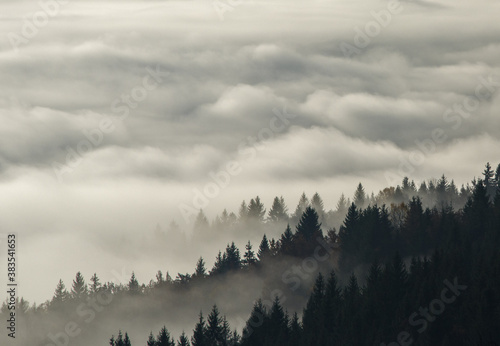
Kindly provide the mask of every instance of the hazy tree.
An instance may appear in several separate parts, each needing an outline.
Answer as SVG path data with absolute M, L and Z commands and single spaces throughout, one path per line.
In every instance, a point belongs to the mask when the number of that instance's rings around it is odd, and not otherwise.
M 260 200 L 259 196 L 258 195 L 255 199 L 251 199 L 249 204 L 248 207 L 248 213 L 247 215 L 250 220 L 261 222 L 264 220 L 264 217 L 266 210 Z
M 322 199 L 318 193 L 316 192 L 313 196 L 311 200 L 311 207 L 315 210 L 321 220 L 323 218 L 325 213 L 323 200 Z
M 152 332 L 153 331 L 151 331 L 148 338 L 147 342 L 147 346 L 156 346 L 156 340 Z
M 128 291 L 133 294 L 135 294 L 139 293 L 140 289 L 139 284 L 137 280 L 134 272 L 132 272 L 132 274 L 128 284 Z
M 274 222 L 283 221 L 287 221 L 288 219 L 287 209 L 283 196 L 279 197 L 275 197 L 271 208 L 269 211 L 268 216 L 268 220 Z
M 247 220 L 248 212 L 248 208 L 245 201 L 243 200 L 240 206 L 239 213 L 239 219 L 241 222 L 245 222 Z
M 91 283 L 89 284 L 89 288 L 91 293 L 97 293 L 101 288 L 101 284 L 99 279 L 96 273 L 94 273 L 92 277 L 90 279 Z
M 347 212 L 348 206 L 348 204 L 344 194 L 342 193 L 337 203 L 336 210 L 339 214 L 343 216 Z
M 209 226 L 209 222 L 202 209 L 200 209 L 195 220 L 193 228 L 193 232 L 197 233 L 201 233 L 206 232 L 207 229 L 208 231 Z
M 195 273 L 193 274 L 193 278 L 201 279 L 205 278 L 207 274 L 206 272 L 205 263 L 202 257 L 200 257 L 197 262 L 196 264 Z
M 58 306 L 63 303 L 69 298 L 69 294 L 65 287 L 65 286 L 62 280 L 60 279 L 55 290 L 55 292 L 51 302 L 52 305 L 56 305 Z
M 124 337 L 124 341 L 123 342 L 124 346 L 131 346 L 131 342 L 127 332 L 126 332 Z
M 77 272 L 76 276 L 73 282 L 71 293 L 71 297 L 77 299 L 81 299 L 85 297 L 88 293 L 87 286 L 81 272 Z
M 238 248 L 236 246 L 234 242 L 232 242 L 231 245 L 227 245 L 225 254 L 226 262 L 226 266 L 228 270 L 236 270 L 241 268 L 241 261 L 240 252 Z
M 184 331 L 183 331 L 179 338 L 178 343 L 177 341 L 177 346 L 190 346 L 190 344 L 189 340 Z
M 300 198 L 294 214 L 294 218 L 298 220 L 302 215 L 306 209 L 310 204 L 305 192 L 303 192 Z
M 250 266 L 256 263 L 257 260 L 255 256 L 255 252 L 253 251 L 252 250 L 252 246 L 249 240 L 245 247 L 244 259 L 244 263 L 249 266 Z
M 359 183 L 354 195 L 354 204 L 359 208 L 363 208 L 365 205 L 366 198 L 366 194 L 363 185 L 360 183 Z

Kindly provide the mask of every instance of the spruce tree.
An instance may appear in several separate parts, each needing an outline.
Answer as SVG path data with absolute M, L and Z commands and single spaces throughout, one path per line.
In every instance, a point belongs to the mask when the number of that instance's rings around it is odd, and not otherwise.
M 207 318 L 206 328 L 205 329 L 205 333 L 207 340 L 207 344 L 210 346 L 218 346 L 222 343 L 223 337 L 223 319 L 220 315 L 219 311 L 216 305 L 214 305 L 210 313 Z
M 99 279 L 96 273 L 94 273 L 92 277 L 90 279 L 91 283 L 89 285 L 90 292 L 94 294 L 98 292 L 101 288 L 101 284 Z
M 206 338 L 205 329 L 206 327 L 202 312 L 200 312 L 199 316 L 199 320 L 195 326 L 191 340 L 192 346 L 207 346 L 208 344 Z
M 201 279 L 205 278 L 207 274 L 206 272 L 205 263 L 202 257 L 200 257 L 197 262 L 196 265 L 195 273 L 193 275 L 193 279 Z
M 322 236 L 321 225 L 319 222 L 319 218 L 317 212 L 311 207 L 307 207 L 300 220 L 296 228 L 296 237 L 303 237 L 307 241 L 314 240 L 318 237 Z
M 73 282 L 71 293 L 71 297 L 75 299 L 82 299 L 87 296 L 88 293 L 87 286 L 81 272 L 77 272 L 76 276 Z
M 156 340 L 152 332 L 153 331 L 151 331 L 148 338 L 147 342 L 147 346 L 156 346 Z
M 60 279 L 55 290 L 55 292 L 51 302 L 51 306 L 56 307 L 56 308 L 62 305 L 69 297 L 69 293 L 68 293 L 62 280 Z
M 167 326 L 163 326 L 159 333 L 157 337 L 156 346 L 175 346 L 175 342 L 174 341 L 171 337 L 169 332 L 166 327 Z
M 245 247 L 244 262 L 247 266 L 250 266 L 256 263 L 257 260 L 255 256 L 255 252 L 253 251 L 252 250 L 252 246 L 250 242 L 249 240 Z
M 303 192 L 300 198 L 294 214 L 294 216 L 293 214 L 295 220 L 299 220 L 302 215 L 308 206 L 310 206 L 310 204 L 305 192 Z
M 270 248 L 268 240 L 266 235 L 264 233 L 264 235 L 260 244 L 258 252 L 258 257 L 261 261 L 270 255 Z
M 177 346 L 190 346 L 190 344 L 189 340 L 186 335 L 184 331 L 183 331 L 179 338 L 178 343 L 177 341 Z
M 363 186 L 360 181 L 354 195 L 354 204 L 360 209 L 365 207 L 365 204 L 367 197 Z
M 140 292 L 139 285 L 134 272 L 132 272 L 132 274 L 128 284 L 128 289 L 129 293 L 133 294 L 137 294 Z

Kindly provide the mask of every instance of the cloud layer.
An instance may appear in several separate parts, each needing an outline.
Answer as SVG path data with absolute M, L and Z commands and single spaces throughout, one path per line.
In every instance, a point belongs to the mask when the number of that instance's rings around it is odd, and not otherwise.
M 399 13 L 388 16 L 364 48 L 355 45 L 361 34 L 389 7 L 386 1 L 242 1 L 220 17 L 210 1 L 128 1 L 98 2 L 74 0 L 55 8 L 44 26 L 37 26 L 34 17 L 44 9 L 34 2 L 3 2 L 0 6 L 0 30 L 5 34 L 0 42 L 0 193 L 2 232 L 16 231 L 25 238 L 33 257 L 52 258 L 44 262 L 57 273 L 48 275 L 38 292 L 26 290 L 28 298 L 47 299 L 60 275 L 67 277 L 80 269 L 75 255 L 67 269 L 60 264 L 63 257 L 45 253 L 60 239 L 62 246 L 74 247 L 68 238 L 83 239 L 89 234 L 151 232 L 158 221 L 165 224 L 174 218 L 181 222 L 177 204 L 192 200 L 192 191 L 210 182 L 210 173 L 222 170 L 231 160 L 240 163 L 242 170 L 208 208 L 212 215 L 227 207 L 235 212 L 240 201 L 260 193 L 269 205 L 274 195 L 285 195 L 292 210 L 302 190 L 322 193 L 329 209 L 333 207 L 341 192 L 351 193 L 357 181 L 363 181 L 370 192 L 387 186 L 386 171 L 399 172 L 401 163 L 439 128 L 446 137 L 414 167 L 412 174 L 417 180 L 446 174 L 463 184 L 474 176 L 486 161 L 498 162 L 500 94 L 500 23 L 495 19 L 500 7 L 497 1 L 401 1 Z M 38 277 L 27 263 L 22 276 L 27 286 Z M 90 239 L 83 252 L 99 258 L 101 250 Z M 41 233 L 53 236 L 45 248 L 34 250 Z M 88 136 L 99 129 L 104 120 L 112 128 L 100 138 Z M 280 123 L 276 114 L 285 108 L 294 117 Z M 356 54 L 346 58 L 341 44 L 357 47 Z M 60 180 L 56 176 L 53 163 L 67 166 Z M 28 39 L 22 32 L 34 24 L 36 33 Z M 91 138 L 100 143 L 86 147 L 80 143 Z M 481 90 L 486 97 L 477 99 L 477 87 L 486 84 Z M 150 71 L 161 71 L 161 78 L 155 80 Z M 455 106 L 460 104 L 465 113 L 460 114 Z M 153 258 L 150 266 L 158 269 Z

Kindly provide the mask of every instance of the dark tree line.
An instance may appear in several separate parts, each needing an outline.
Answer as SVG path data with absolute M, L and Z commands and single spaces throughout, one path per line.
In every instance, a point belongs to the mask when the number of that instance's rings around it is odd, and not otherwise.
M 369 265 L 366 273 L 359 278 L 352 273 L 345 284 L 341 284 L 334 270 L 325 278 L 320 272 L 300 317 L 297 313 L 290 315 L 276 297 L 269 308 L 260 299 L 254 305 L 241 336 L 235 331 L 231 334 L 226 320 L 220 316 L 215 305 L 206 322 L 201 313 L 191 339 L 192 345 L 292 346 L 317 345 L 496 345 L 500 338 L 500 221 L 500 165 L 495 174 L 487 164 L 483 179 L 474 180 L 470 196 L 462 209 L 454 210 L 451 204 L 443 204 L 434 208 L 424 208 L 420 197 L 414 197 L 405 204 L 405 216 L 397 227 L 391 220 L 390 212 L 385 206 L 369 205 L 363 209 L 352 203 L 337 238 L 334 231 L 330 240 L 340 245 L 343 270 L 347 270 L 355 264 Z M 306 207 L 294 233 L 289 226 L 277 243 L 275 256 L 288 255 L 303 256 L 311 239 L 322 236 L 318 215 L 312 207 Z M 222 260 L 243 265 L 238 253 L 233 244 L 228 246 Z M 273 253 L 265 236 L 259 250 L 259 261 Z M 184 333 L 176 344 L 185 345 L 189 344 Z M 401 254 L 412 257 L 405 262 Z M 238 269 L 228 264 L 228 270 Z M 148 346 L 163 344 L 148 342 Z
M 21 311 L 26 314 L 58 310 L 62 307 L 80 302 L 90 296 L 103 292 L 116 296 L 146 296 L 158 291 L 185 290 L 191 286 L 236 272 L 258 271 L 267 266 L 272 267 L 279 258 L 305 258 L 311 255 L 320 240 L 328 244 L 340 254 L 339 269 L 317 277 L 304 310 L 290 313 L 285 310 L 277 296 L 269 307 L 259 300 L 255 303 L 243 332 L 231 331 L 228 321 L 215 305 L 205 321 L 201 313 L 190 338 L 184 333 L 175 341 L 165 326 L 156 337 L 151 332 L 147 346 L 176 345 L 371 345 L 389 344 L 442 345 L 490 345 L 500 339 L 500 214 L 500 164 L 494 172 L 488 163 L 482 177 L 460 192 L 444 176 L 434 184 L 430 181 L 428 187 L 424 182 L 417 191 L 415 183 L 405 179 L 401 187 L 385 189 L 378 195 L 404 196 L 389 205 L 377 203 L 377 197 L 367 196 L 361 184 L 357 188 L 353 202 L 340 198 L 338 209 L 344 208 L 346 215 L 339 229 L 329 228 L 324 236 L 322 228 L 325 215 L 320 197 L 316 194 L 310 202 L 303 194 L 294 215 L 301 213 L 293 230 L 291 225 L 294 216 L 287 216 L 284 231 L 278 239 L 263 237 L 256 250 L 249 241 L 242 253 L 233 242 L 217 255 L 213 268 L 208 270 L 203 258 L 199 259 L 193 273 L 180 274 L 174 279 L 167 273 L 158 272 L 156 279 L 147 285 L 139 283 L 133 273 L 127 285 L 101 282 L 95 273 L 88 283 L 78 272 L 69 292 L 60 280 L 51 301 L 31 309 L 26 301 L 20 300 Z M 266 211 L 259 199 L 255 198 L 241 208 L 241 213 L 262 223 Z M 440 298 L 446 283 L 455 283 L 456 299 L 444 305 L 442 311 L 435 313 L 432 303 Z M 282 199 L 276 198 L 272 210 L 274 219 L 288 215 Z M 109 341 L 112 346 L 131 346 L 129 335 L 120 333 Z M 424 193 L 433 195 L 434 203 L 430 207 L 424 200 Z M 455 198 L 466 197 L 462 207 L 458 208 Z M 460 293 L 456 287 L 466 287 Z

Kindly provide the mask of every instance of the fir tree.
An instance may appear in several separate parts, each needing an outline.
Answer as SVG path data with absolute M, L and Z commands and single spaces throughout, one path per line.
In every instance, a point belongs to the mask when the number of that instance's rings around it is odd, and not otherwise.
M 175 346 L 175 342 L 174 341 L 171 337 L 170 334 L 167 329 L 166 326 L 163 326 L 159 333 L 157 337 L 156 346 Z
M 287 208 L 285 204 L 283 196 L 279 197 L 275 197 L 271 208 L 269 211 L 268 216 L 268 220 L 272 222 L 287 221 L 288 219 Z
M 205 263 L 202 257 L 200 257 L 197 262 L 196 265 L 195 273 L 193 275 L 193 279 L 202 279 L 206 277 L 207 275 L 205 265 Z
M 138 281 L 137 280 L 134 272 L 132 272 L 132 274 L 128 284 L 128 290 L 131 294 L 135 294 L 139 293 L 140 290 Z
M 360 183 L 359 183 L 354 195 L 354 203 L 358 208 L 362 208 L 365 206 L 366 198 L 366 194 L 363 185 Z
M 247 266 L 250 266 L 256 263 L 257 259 L 256 259 L 254 251 L 252 251 L 252 246 L 249 240 L 245 247 L 244 262 Z
M 200 312 L 199 316 L 199 320 L 195 327 L 193 331 L 193 335 L 191 339 L 192 346 L 207 346 L 208 344 L 206 339 L 205 330 L 206 327 L 202 312 Z
M 261 261 L 268 256 L 269 256 L 270 252 L 270 248 L 268 240 L 266 235 L 264 233 L 264 235 L 260 244 L 258 252 L 258 257 Z
M 222 324 L 223 320 L 216 305 L 214 305 L 209 315 L 208 314 L 207 322 L 205 330 L 205 334 L 207 339 L 207 344 L 210 346 L 218 346 L 222 343 L 223 339 L 223 326 Z
M 101 284 L 99 279 L 96 273 L 94 273 L 92 277 L 90 279 L 91 283 L 89 285 L 90 292 L 94 294 L 98 292 L 101 288 Z
M 53 306 L 59 306 L 66 302 L 66 301 L 69 297 L 69 293 L 68 293 L 62 280 L 59 280 L 57 287 L 56 287 L 54 295 L 52 299 L 51 304 Z
M 76 276 L 73 282 L 71 293 L 71 297 L 75 299 L 82 299 L 87 296 L 88 293 L 87 286 L 81 272 L 77 272 Z
M 147 342 L 147 346 L 156 346 L 156 340 L 152 332 L 153 331 L 151 331 L 148 338 Z
M 177 346 L 190 346 L 190 344 L 189 340 L 186 335 L 184 331 L 183 331 L 179 338 L 178 343 L 177 341 Z

